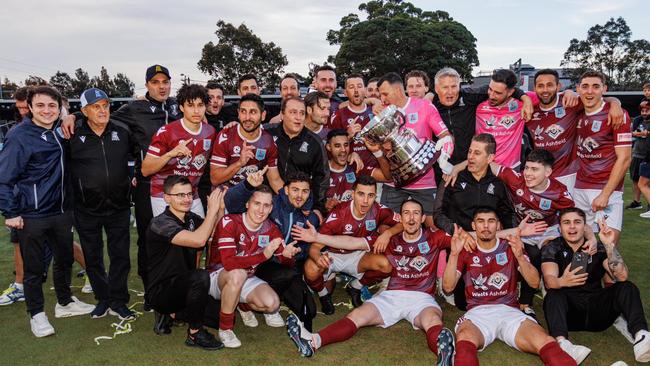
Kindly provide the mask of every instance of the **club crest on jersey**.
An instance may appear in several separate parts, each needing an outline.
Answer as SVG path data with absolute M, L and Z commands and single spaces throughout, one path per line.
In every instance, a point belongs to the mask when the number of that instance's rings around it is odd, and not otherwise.
M 487 189 L 487 193 L 490 194 L 494 195 L 496 193 L 494 192 L 495 186 L 491 183 L 490 183 Z
M 489 278 L 487 282 L 487 284 L 499 290 L 506 284 L 508 280 L 507 276 L 500 272 L 494 272 Z
M 259 235 L 258 238 L 258 246 L 263 248 L 269 245 L 269 236 L 267 235 Z
M 419 251 L 423 254 L 425 254 L 429 253 L 430 249 L 429 243 L 425 241 L 423 242 L 418 243 L 418 247 Z
M 80 139 L 82 143 L 85 143 L 86 136 L 82 136 L 84 135 L 80 136 L 79 137 L 79 141 Z
M 511 100 L 508 104 L 508 108 L 509 112 L 513 112 L 517 110 L 518 108 L 518 104 L 515 100 Z
M 260 161 L 264 159 L 266 155 L 266 149 L 262 149 L 258 148 L 257 150 L 256 148 L 256 153 L 255 155 L 256 159 Z
M 177 109 L 177 105 L 173 104 L 175 105 L 171 105 L 171 113 L 172 115 L 176 115 L 178 113 Z
M 500 120 L 499 124 L 505 128 L 508 129 L 514 125 L 516 121 L 514 117 L 512 116 L 505 116 Z
M 592 122 L 591 131 L 595 133 L 600 131 L 602 125 L 602 121 L 598 120 L 596 120 Z
M 546 132 L 548 136 L 555 140 L 558 137 L 565 131 L 565 129 L 559 125 L 555 124 L 553 124 L 546 129 Z
M 120 141 L 117 131 L 112 131 L 111 136 L 111 141 Z
M 429 264 L 428 260 L 424 257 L 420 256 L 417 256 L 411 260 L 409 266 L 415 269 L 419 272 L 420 272 Z
M 308 151 L 309 144 L 305 141 L 304 140 L 301 146 L 300 145 L 299 151 L 302 152 L 307 153 Z
M 501 252 L 496 255 L 496 261 L 498 265 L 504 265 L 509 262 L 508 261 L 507 255 L 505 252 Z
M 519 197 L 523 196 L 524 192 L 522 189 L 517 189 L 516 192 L 517 196 L 521 196 Z
M 209 139 L 203 139 L 203 150 L 208 151 L 210 150 L 211 146 L 211 140 Z
M 193 161 L 192 164 L 197 170 L 201 170 L 206 163 L 207 161 L 204 155 L 202 154 L 200 154 L 196 156 Z
M 416 113 L 410 113 L 408 116 L 408 120 L 410 124 L 414 124 L 417 123 L 418 119 L 418 114 Z
M 346 181 L 349 183 L 354 183 L 356 180 L 356 176 L 354 172 L 349 172 L 345 174 Z
M 240 155 L 241 151 L 241 147 L 239 146 L 234 146 L 233 149 L 233 156 L 238 155 Z
M 485 287 L 485 283 L 488 279 L 482 275 L 484 274 L 478 274 L 480 275 L 476 278 L 470 278 L 475 289 L 487 291 L 488 289 L 486 285 Z
M 565 111 L 564 107 L 560 106 L 558 107 L 556 107 L 554 112 L 555 112 L 556 119 L 557 118 L 562 118 L 566 115 L 566 111 Z
M 376 230 L 377 224 L 376 226 L 376 222 L 373 218 L 373 220 L 365 220 L 365 224 L 366 230 L 371 231 L 372 231 Z
M 540 209 L 545 210 L 549 210 L 551 207 L 551 201 L 547 199 L 543 198 L 540 201 L 539 205 Z
M 190 231 L 194 231 L 195 229 L 195 224 L 193 219 L 189 219 L 188 222 L 188 230 Z
M 477 256 L 473 256 L 472 260 L 473 262 L 473 263 L 469 265 L 472 267 L 482 267 L 482 265 L 480 263 L 480 258 Z

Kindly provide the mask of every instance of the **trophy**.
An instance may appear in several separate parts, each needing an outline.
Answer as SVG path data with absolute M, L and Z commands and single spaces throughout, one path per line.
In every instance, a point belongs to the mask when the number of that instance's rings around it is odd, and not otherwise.
M 392 178 L 397 187 L 403 187 L 416 180 L 428 172 L 439 157 L 441 151 L 436 151 L 436 145 L 430 140 L 420 141 L 413 131 L 408 128 L 400 129 L 405 123 L 405 117 L 395 105 L 390 105 L 375 117 L 359 132 L 359 138 L 365 138 L 374 143 L 382 144 L 387 141 L 391 143 L 392 151 L 386 156 L 390 164 Z

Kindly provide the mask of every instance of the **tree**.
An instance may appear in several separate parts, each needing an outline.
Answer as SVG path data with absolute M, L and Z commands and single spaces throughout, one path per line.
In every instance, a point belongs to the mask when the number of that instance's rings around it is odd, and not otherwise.
M 413 69 L 423 70 L 432 76 L 441 68 L 447 66 L 452 67 L 458 71 L 463 79 L 470 80 L 472 67 L 479 65 L 474 36 L 460 23 L 455 21 L 445 11 L 424 11 L 403 0 L 374 0 L 359 5 L 359 11 L 366 14 L 367 20 L 361 21 L 358 14 L 349 14 L 340 20 L 340 30 L 330 30 L 327 35 L 327 39 L 331 45 L 340 45 L 338 52 L 327 60 L 336 65 L 339 74 L 360 73 L 369 77 L 382 75 L 387 72 L 394 71 L 403 75 Z
M 39 76 L 29 75 L 28 77 L 24 82 L 25 86 L 38 86 L 47 85 L 47 81 Z
M 61 71 L 57 71 L 56 74 L 51 77 L 49 83 L 52 86 L 58 89 L 61 94 L 69 98 L 74 98 L 75 96 L 74 88 L 73 84 L 73 80 L 69 74 Z
M 605 74 L 608 79 L 608 86 L 610 90 L 640 90 L 644 82 L 650 79 L 650 43 L 646 40 L 631 40 L 632 33 L 624 18 L 620 17 L 616 19 L 611 18 L 603 25 L 597 24 L 589 29 L 585 40 L 572 39 L 560 65 L 570 68 L 569 73 L 573 81 L 577 82 L 580 75 L 588 69 L 599 71 Z
M 135 84 L 132 82 L 130 80 L 125 74 L 121 73 L 117 73 L 113 80 L 114 88 L 114 95 L 112 96 L 119 97 L 129 97 L 133 96 Z
M 288 62 L 280 47 L 276 46 L 274 42 L 265 43 L 258 37 L 244 24 L 238 26 L 219 20 L 215 34 L 219 40 L 216 44 L 211 41 L 204 45 L 201 58 L 198 63 L 199 70 L 211 76 L 225 87 L 227 93 L 235 93 L 238 76 L 248 73 L 254 74 L 262 87 L 274 88 L 279 82 L 279 75 Z
M 1 93 L 0 94 L 0 99 L 9 99 L 13 98 L 14 93 L 19 87 L 15 82 L 11 81 L 6 77 L 5 77 L 2 82 L 0 86 Z
M 72 85 L 74 94 L 73 93 L 74 98 L 79 98 L 82 93 L 91 86 L 91 81 L 88 73 L 81 68 L 75 69 L 75 77 L 72 81 Z
M 108 73 L 106 68 L 103 65 L 100 70 L 100 75 L 96 76 L 91 79 L 91 86 L 100 89 L 107 93 L 108 96 L 112 96 L 115 95 L 115 85 L 113 81 Z

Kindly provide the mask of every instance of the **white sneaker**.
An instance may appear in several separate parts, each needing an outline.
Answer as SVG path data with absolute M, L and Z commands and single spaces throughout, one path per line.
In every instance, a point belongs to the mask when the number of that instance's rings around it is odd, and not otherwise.
M 44 312 L 40 312 L 32 317 L 30 320 L 31 329 L 33 333 L 36 337 L 43 337 L 51 335 L 55 333 L 53 326 L 49 322 L 48 318 Z
M 94 306 L 80 301 L 74 296 L 72 296 L 72 302 L 64 306 L 57 303 L 55 307 L 55 318 L 71 317 L 73 316 L 90 314 L 94 310 Z
M 635 358 L 637 362 L 650 362 L 650 333 L 646 330 L 642 330 L 637 332 L 634 344 L 634 350 Z
M 258 320 L 257 320 L 253 311 L 244 311 L 237 307 L 237 309 L 240 315 L 245 326 L 250 327 L 256 327 L 259 325 Z
M 582 363 L 587 357 L 592 350 L 584 346 L 572 344 L 568 339 L 563 339 L 558 342 L 561 348 L 575 360 L 578 365 Z
M 236 337 L 235 333 L 231 330 L 223 330 L 219 329 L 218 332 L 219 337 L 225 348 L 238 348 L 242 345 L 241 344 L 240 340 Z
M 264 314 L 265 321 L 268 326 L 273 327 L 284 327 L 285 323 L 282 317 L 279 313 L 280 312 L 274 312 L 276 313 L 268 314 Z
M 85 283 L 81 290 L 82 293 L 87 294 L 93 293 L 93 289 L 90 283 L 89 279 L 87 275 L 84 275 L 85 281 Z
M 626 320 L 624 319 L 622 315 L 617 318 L 613 324 L 613 325 L 617 331 L 618 330 L 631 344 L 634 344 L 634 337 L 628 330 L 628 324 Z
M 640 214 L 639 216 L 642 218 L 650 218 L 650 210 L 649 210 L 645 212 Z
M 610 365 L 611 366 L 628 366 L 628 364 L 623 361 L 616 361 L 616 362 Z

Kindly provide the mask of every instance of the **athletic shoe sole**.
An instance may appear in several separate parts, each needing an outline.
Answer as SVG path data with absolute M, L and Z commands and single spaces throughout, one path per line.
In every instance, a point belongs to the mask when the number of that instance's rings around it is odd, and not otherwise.
M 452 366 L 454 352 L 454 348 L 455 342 L 453 334 L 449 329 L 443 328 L 440 333 L 437 340 L 438 356 L 436 366 Z
M 219 346 L 209 347 L 199 345 L 190 339 L 188 338 L 185 340 L 185 344 L 190 347 L 194 347 L 199 348 L 204 350 L 208 350 L 212 351 L 213 350 L 219 350 L 223 348 L 225 348 L 224 347 L 223 343 L 219 343 Z
M 295 314 L 291 314 L 287 319 L 287 332 L 290 338 L 297 347 L 299 352 L 302 357 L 312 357 L 314 353 L 313 349 L 309 342 L 301 338 L 301 328 L 299 320 Z

